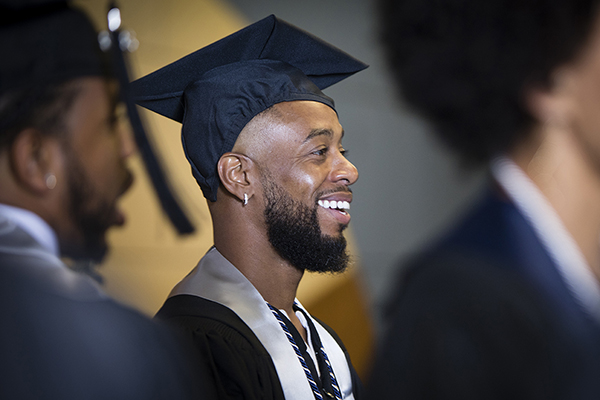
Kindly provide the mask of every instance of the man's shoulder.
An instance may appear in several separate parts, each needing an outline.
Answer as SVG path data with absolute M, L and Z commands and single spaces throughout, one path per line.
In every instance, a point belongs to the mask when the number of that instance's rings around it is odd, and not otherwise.
M 551 269 L 553 264 L 544 248 L 525 219 L 512 203 L 488 187 L 480 197 L 441 237 L 399 265 L 395 284 L 389 298 L 391 307 L 398 306 L 400 298 L 416 298 L 410 304 L 419 304 L 419 309 L 427 306 L 444 308 L 455 307 L 459 309 L 464 306 L 464 302 L 504 302 L 509 301 L 527 304 L 540 301 L 539 295 L 535 294 L 535 281 L 527 273 L 528 265 L 533 262 Z
M 39 286 L 30 284 L 26 278 L 10 290 L 1 290 L 0 318 L 3 322 L 3 328 L 0 334 L 0 345 L 3 360 L 0 364 L 1 376 L 10 377 L 10 381 L 3 381 L 1 393 L 9 393 L 24 397 L 29 389 L 42 391 L 49 394 L 38 398 L 74 398 L 76 393 L 93 398 L 114 398 L 113 395 L 124 396 L 152 396 L 158 392 L 168 397 L 173 385 L 177 387 L 171 394 L 176 398 L 187 398 L 187 390 L 193 391 L 187 371 L 188 366 L 184 351 L 171 333 L 137 311 L 106 297 L 83 300 L 52 291 L 39 290 Z
M 432 242 L 424 253 L 432 254 L 445 252 L 449 249 L 458 250 L 464 253 L 470 253 L 476 256 L 498 260 L 502 262 L 513 262 L 520 257 L 516 252 L 515 247 L 520 247 L 525 243 L 539 252 L 540 244 L 531 226 L 513 203 L 496 190 L 492 188 L 486 188 L 473 203 L 437 241 Z M 514 237 L 520 238 L 517 242 Z
M 501 261 L 483 254 L 472 251 L 456 251 L 447 248 L 432 252 L 424 253 L 412 260 L 404 266 L 397 289 L 397 295 L 401 298 L 418 298 L 420 306 L 434 305 L 446 308 L 456 306 L 459 310 L 467 303 L 476 302 L 483 311 L 483 303 L 489 303 L 498 302 L 505 305 L 507 301 L 521 301 L 525 304 L 540 301 L 539 296 L 534 295 L 534 291 L 531 285 L 516 271 Z
M 168 298 L 158 312 L 156 313 L 155 318 L 161 320 L 167 320 L 180 317 L 200 318 L 213 319 L 221 321 L 226 324 L 237 326 L 240 322 L 245 325 L 241 319 L 229 308 L 217 302 L 196 295 L 180 294 Z
M 410 389 L 429 390 L 433 382 L 466 382 L 465 388 L 471 392 L 487 379 L 513 379 L 516 385 L 548 395 L 548 388 L 561 388 L 563 376 L 567 380 L 577 375 L 596 373 L 598 348 L 597 329 L 585 330 L 590 324 L 570 323 L 578 314 L 571 313 L 569 321 L 554 306 L 526 267 L 535 264 L 548 275 L 554 273 L 551 262 L 522 216 L 509 204 L 489 199 L 472 209 L 450 232 L 445 239 L 421 253 L 402 266 L 387 312 L 387 330 L 377 361 L 378 366 L 371 384 L 374 389 L 379 385 L 401 391 Z M 415 371 L 410 374 L 397 373 L 397 379 L 384 382 L 377 377 L 380 371 Z M 419 372 L 429 380 L 417 383 L 409 382 Z M 567 365 L 572 369 L 565 375 L 562 367 Z M 436 370 L 433 366 L 447 366 Z
M 391 309 L 402 305 L 419 313 L 425 312 L 449 315 L 448 310 L 454 309 L 463 316 L 467 312 L 489 319 L 486 310 L 496 309 L 501 311 L 493 315 L 499 318 L 521 316 L 527 319 L 534 315 L 545 316 L 547 320 L 571 321 L 582 314 L 557 269 L 556 264 L 530 224 L 514 205 L 495 191 L 487 191 L 449 231 L 445 236 L 406 262 L 398 269 L 399 273 L 390 304 Z
M 71 270 L 58 258 L 40 247 L 32 247 L 10 248 L 12 249 L 0 248 L 0 274 L 1 280 L 0 285 L 5 286 L 13 292 L 19 291 L 24 292 L 34 292 L 41 296 L 62 298 L 66 301 L 70 300 L 75 302 L 80 301 L 87 303 L 94 301 L 106 301 L 108 297 L 97 283 L 90 276 Z
M 129 344 L 128 341 L 143 338 L 150 339 L 163 329 L 138 311 L 114 300 L 104 293 L 98 285 L 74 271 L 58 271 L 59 275 L 66 274 L 69 279 L 58 278 L 53 283 L 50 278 L 46 281 L 39 276 L 32 277 L 26 274 L 7 274 L 0 270 L 0 299 L 3 299 L 0 314 L 13 315 L 10 321 L 21 322 L 23 326 L 46 326 L 43 331 L 33 333 L 40 336 L 53 334 L 71 336 L 73 340 L 85 342 L 91 338 L 97 339 L 99 344 L 105 343 L 114 346 L 118 344 Z M 101 340 L 104 333 L 106 340 Z M 162 338 L 162 332 L 157 335 Z
M 195 295 L 178 295 L 168 298 L 154 318 L 178 330 L 194 344 L 197 355 L 211 372 L 220 398 L 226 399 L 239 397 L 239 393 L 243 393 L 247 398 L 283 399 L 284 397 L 275 367 L 269 354 L 252 330 L 229 308 L 216 302 Z
M 230 308 L 211 300 L 197 296 L 184 294 L 173 296 L 167 299 L 155 316 L 157 320 L 176 326 L 195 335 L 215 334 L 230 341 L 246 345 L 247 344 L 261 352 L 266 354 L 264 347 L 249 326 Z

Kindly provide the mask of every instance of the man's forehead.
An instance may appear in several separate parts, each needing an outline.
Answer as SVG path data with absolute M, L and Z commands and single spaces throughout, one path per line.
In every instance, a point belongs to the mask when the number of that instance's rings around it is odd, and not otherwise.
M 339 123 L 336 112 L 327 105 L 314 101 L 293 101 L 289 102 L 278 103 L 259 114 L 246 125 L 238 137 L 233 150 L 235 152 L 240 152 L 252 157 L 271 151 L 274 146 L 284 145 L 285 149 L 303 145 L 317 137 L 335 138 L 338 134 L 340 138 L 345 134 Z
M 304 110 L 312 110 L 317 109 L 322 107 L 325 109 L 332 110 L 335 114 L 335 110 L 330 106 L 321 101 L 309 100 L 295 100 L 293 101 L 286 101 L 275 104 L 271 108 L 279 112 L 279 114 L 284 114 L 289 113 L 291 114 L 300 112 Z
M 71 80 L 72 84 L 76 86 L 82 93 L 84 93 L 91 98 L 102 99 L 107 99 L 109 108 L 111 112 L 121 104 L 120 89 L 119 83 L 115 79 L 102 77 L 82 77 Z
M 108 91 L 110 97 L 111 107 L 115 112 L 118 110 L 118 113 L 124 116 L 128 115 L 127 114 L 127 104 L 123 100 L 122 89 L 119 83 L 115 80 L 109 80 L 109 84 Z
M 273 107 L 276 112 L 272 114 L 277 123 L 297 131 L 302 137 L 303 143 L 313 138 L 324 135 L 327 136 L 332 136 L 336 133 L 343 130 L 339 122 L 337 114 L 332 108 L 322 103 L 311 101 L 295 101 L 291 102 L 279 103 Z

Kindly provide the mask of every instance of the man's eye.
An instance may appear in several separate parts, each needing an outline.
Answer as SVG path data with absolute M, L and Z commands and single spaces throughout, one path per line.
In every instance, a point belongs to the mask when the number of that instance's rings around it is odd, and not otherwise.
M 317 156 L 322 156 L 326 154 L 328 149 L 326 148 L 321 148 L 321 149 L 314 150 L 312 154 L 319 155 Z
M 115 113 L 111 115 L 108 120 L 109 125 L 111 128 L 116 126 L 120 119 L 119 115 L 118 115 Z
M 349 152 L 349 151 L 343 148 L 339 150 L 342 155 L 342 156 L 347 157 L 347 156 Z
M 125 104 L 121 103 L 118 103 L 115 108 L 109 117 L 108 121 L 110 126 L 113 127 L 120 123 L 121 122 L 126 119 L 127 114 L 127 110 Z

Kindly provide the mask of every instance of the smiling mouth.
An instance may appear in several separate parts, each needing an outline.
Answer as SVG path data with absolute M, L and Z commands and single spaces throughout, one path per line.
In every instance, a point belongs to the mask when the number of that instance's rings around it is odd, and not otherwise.
M 351 209 L 350 208 L 350 203 L 347 201 L 338 201 L 332 200 L 334 201 L 324 200 L 318 200 L 318 205 L 321 207 L 328 209 L 336 210 L 345 214 L 347 214 L 347 210 Z

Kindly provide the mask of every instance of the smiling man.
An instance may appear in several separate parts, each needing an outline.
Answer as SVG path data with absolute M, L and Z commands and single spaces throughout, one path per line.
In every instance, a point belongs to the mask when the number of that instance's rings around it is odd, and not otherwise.
M 134 82 L 139 104 L 182 123 L 183 145 L 194 175 L 208 201 L 214 229 L 214 245 L 189 275 L 175 287 L 156 317 L 186 329 L 193 337 L 206 363 L 212 370 L 220 398 L 267 399 L 358 398 L 359 383 L 342 343 L 332 330 L 309 315 L 296 298 L 297 287 L 305 271 L 340 272 L 347 267 L 346 241 L 342 233 L 350 221 L 351 185 L 358 179 L 357 169 L 345 158 L 342 140 L 344 134 L 332 101 L 320 91 L 367 66 L 325 42 L 271 16 Z

